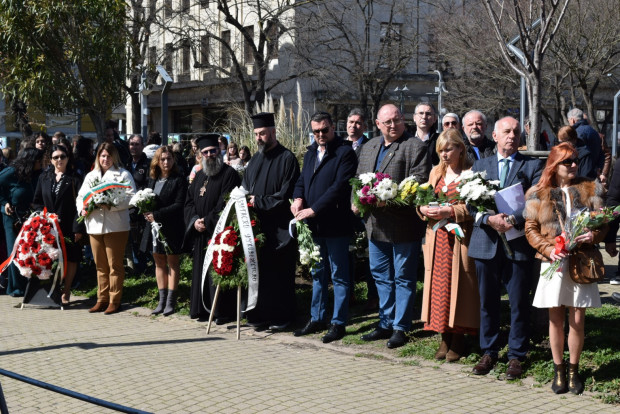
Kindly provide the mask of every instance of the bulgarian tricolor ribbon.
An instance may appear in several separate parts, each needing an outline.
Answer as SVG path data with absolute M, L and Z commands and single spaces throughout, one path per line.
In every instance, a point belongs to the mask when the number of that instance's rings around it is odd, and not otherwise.
M 437 231 L 439 229 L 443 227 L 450 233 L 455 235 L 459 240 L 465 236 L 463 230 L 461 226 L 455 223 L 449 222 L 449 220 L 444 218 L 433 226 L 433 231 Z
M 84 195 L 83 200 L 83 206 L 86 207 L 91 199 L 95 194 L 102 193 L 106 191 L 119 188 L 124 189 L 128 189 L 132 188 L 130 184 L 115 182 L 103 182 L 93 187 Z

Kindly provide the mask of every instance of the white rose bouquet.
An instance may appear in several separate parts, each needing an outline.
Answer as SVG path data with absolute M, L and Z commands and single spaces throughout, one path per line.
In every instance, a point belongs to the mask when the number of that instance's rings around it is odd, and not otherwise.
M 119 205 L 127 196 L 126 190 L 131 187 L 128 183 L 108 182 L 95 179 L 92 183 L 92 187 L 83 198 L 83 208 L 86 212 L 86 215 L 80 215 L 77 220 L 78 222 L 82 222 L 95 210 L 103 206 L 114 207 Z
M 149 212 L 153 212 L 156 207 L 155 194 L 152 189 L 148 188 L 137 191 L 130 200 L 129 205 L 138 208 L 139 215 Z M 153 238 L 153 246 L 156 246 L 156 241 L 158 240 L 163 244 L 166 254 L 171 254 L 173 253 L 167 242 L 165 237 L 161 230 L 162 224 L 154 221 L 151 224 L 151 231 Z

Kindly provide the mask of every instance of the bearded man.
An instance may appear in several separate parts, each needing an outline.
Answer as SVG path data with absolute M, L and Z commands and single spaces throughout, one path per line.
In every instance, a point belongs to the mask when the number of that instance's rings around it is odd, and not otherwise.
M 205 306 L 211 308 L 215 290 L 210 275 L 208 279 L 208 286 L 209 296 L 203 298 L 202 272 L 206 250 L 209 239 L 213 236 L 213 232 L 221 211 L 225 205 L 225 196 L 242 182 L 239 175 L 234 169 L 223 162 L 223 158 L 219 150 L 218 134 L 207 134 L 194 136 L 202 155 L 202 168 L 196 175 L 189 187 L 185 204 L 184 213 L 186 228 L 184 246 L 193 246 L 193 270 L 190 301 L 190 318 L 195 319 L 208 319 L 208 311 Z M 236 318 L 235 292 L 231 291 L 221 291 L 215 315 L 217 325 Z

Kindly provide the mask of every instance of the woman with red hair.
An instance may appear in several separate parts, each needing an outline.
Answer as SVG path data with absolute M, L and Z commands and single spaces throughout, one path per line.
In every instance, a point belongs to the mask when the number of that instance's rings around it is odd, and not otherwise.
M 591 210 L 601 208 L 602 202 L 603 188 L 601 184 L 586 178 L 577 178 L 577 171 L 579 162 L 578 153 L 574 146 L 568 143 L 562 143 L 552 148 L 540 181 L 526 193 L 526 206 L 523 214 L 526 219 L 525 230 L 528 241 L 537 251 L 536 257 L 542 260 L 541 273 L 549 267 L 551 262 L 558 260 L 566 260 L 567 256 L 566 252 L 556 252 L 554 239 L 562 233 L 562 224 L 571 219 L 571 213 L 584 208 Z M 576 394 L 583 392 L 583 384 L 578 374 L 578 366 L 584 342 L 585 308 L 602 306 L 597 284 L 579 284 L 573 281 L 568 273 L 568 266 L 564 265 L 549 279 L 541 277 L 537 287 L 533 304 L 536 308 L 549 308 L 549 338 L 555 370 L 552 389 L 557 394 L 569 391 Z M 593 230 L 576 237 L 574 242 L 594 244 L 602 240 L 604 232 Z M 564 359 L 564 324 L 566 308 L 569 312 L 569 325 L 568 344 L 570 359 L 567 367 Z

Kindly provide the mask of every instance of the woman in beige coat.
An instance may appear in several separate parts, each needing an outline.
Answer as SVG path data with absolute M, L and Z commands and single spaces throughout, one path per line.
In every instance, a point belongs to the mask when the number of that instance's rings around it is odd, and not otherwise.
M 480 305 L 476 273 L 474 261 L 468 257 L 467 251 L 474 219 L 469 215 L 465 204 L 455 201 L 457 193 L 456 188 L 461 172 L 469 168 L 464 142 L 458 130 L 450 129 L 443 132 L 437 139 L 436 149 L 441 161 L 430 173 L 429 181 L 436 193 L 443 192 L 450 201 L 438 207 L 430 206 L 420 206 L 419 215 L 428 222 L 425 243 L 423 247 L 425 271 L 422 311 L 422 319 L 425 323 L 424 329 L 441 333 L 442 342 L 434 358 L 440 360 L 445 359 L 450 362 L 460 359 L 464 352 L 464 334 L 476 334 L 479 327 Z M 457 223 L 462 229 L 465 235 L 460 240 L 443 225 L 448 223 Z M 439 222 L 441 227 L 433 229 Z

